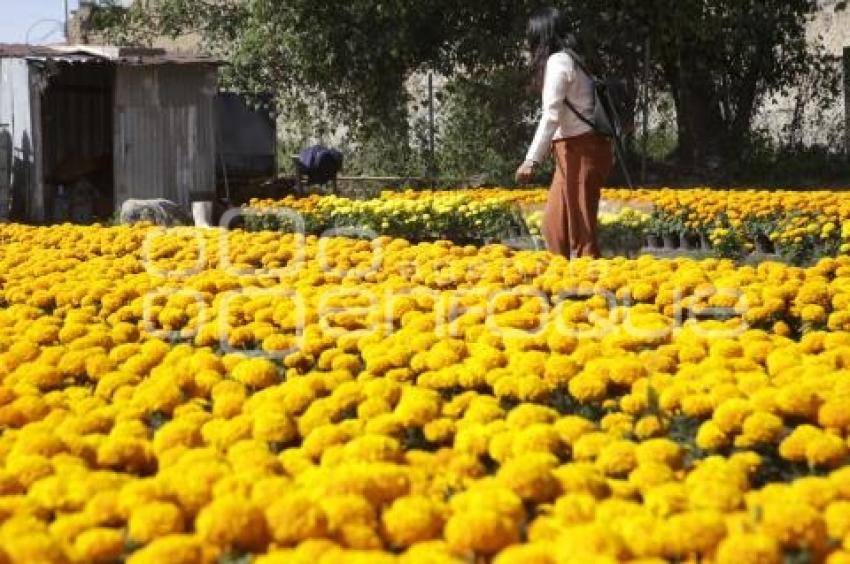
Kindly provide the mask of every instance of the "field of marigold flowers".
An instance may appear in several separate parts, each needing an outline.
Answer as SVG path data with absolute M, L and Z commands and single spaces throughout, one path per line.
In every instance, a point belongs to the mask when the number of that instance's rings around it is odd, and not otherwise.
M 603 200 L 620 208 L 616 213 L 603 213 L 600 238 L 607 255 L 631 254 L 643 246 L 672 249 L 701 250 L 722 258 L 741 259 L 755 252 L 780 256 L 784 261 L 798 265 L 808 265 L 819 258 L 850 253 L 850 193 L 821 190 L 817 191 L 680 189 L 608 189 L 603 191 Z M 338 226 L 365 227 L 376 233 L 416 240 L 452 239 L 458 242 L 487 243 L 529 234 L 533 236 L 539 234 L 542 207 L 546 200 L 547 189 L 481 189 L 384 192 L 374 199 L 359 201 L 333 196 L 290 197 L 280 200 L 254 200 L 248 208 L 248 229 L 275 229 L 320 233 Z M 290 213 L 280 214 L 280 210 L 297 211 L 301 225 L 293 225 Z
M 729 259 L 653 258 L 568 261 L 541 251 L 376 236 L 371 240 L 258 230 L 80 226 L 32 227 L 0 224 L 0 562 L 243 563 L 466 563 L 525 564 L 713 562 L 721 563 L 850 562 L 850 256 L 824 257 L 803 268 L 774 260 L 746 266 Z M 678 193 L 623 193 L 621 198 L 678 213 Z M 482 190 L 464 194 L 473 226 L 492 202 Z M 517 204 L 539 204 L 541 191 L 490 194 Z M 432 202 L 438 197 L 408 193 L 383 199 Z M 718 204 L 697 201 L 696 218 L 708 218 Z M 836 196 L 836 230 L 841 233 L 842 196 Z M 292 206 L 318 206 L 316 198 Z

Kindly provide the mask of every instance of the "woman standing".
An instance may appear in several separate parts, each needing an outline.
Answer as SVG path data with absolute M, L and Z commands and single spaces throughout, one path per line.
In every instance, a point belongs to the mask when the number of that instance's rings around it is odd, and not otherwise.
M 516 179 L 519 184 L 529 184 L 536 168 L 551 150 L 555 163 L 555 172 L 544 213 L 543 234 L 548 250 L 569 257 L 600 257 L 597 236 L 597 217 L 601 188 L 611 170 L 613 162 L 612 143 L 578 116 L 564 101 L 569 100 L 573 108 L 589 120 L 594 112 L 594 93 L 592 80 L 572 56 L 575 43 L 564 14 L 556 8 L 544 8 L 532 14 L 528 27 L 528 39 L 532 57 L 536 88 L 542 92 L 543 114 L 525 161 L 517 170 Z

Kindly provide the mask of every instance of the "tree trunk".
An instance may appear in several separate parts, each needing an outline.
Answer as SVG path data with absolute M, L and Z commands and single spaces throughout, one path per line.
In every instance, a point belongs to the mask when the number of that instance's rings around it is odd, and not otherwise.
M 711 87 L 703 87 L 687 80 L 673 87 L 676 89 L 677 122 L 679 135 L 679 142 L 676 154 L 683 165 L 697 169 L 716 168 L 723 155 L 723 148 L 726 141 L 726 129 L 717 103 Z

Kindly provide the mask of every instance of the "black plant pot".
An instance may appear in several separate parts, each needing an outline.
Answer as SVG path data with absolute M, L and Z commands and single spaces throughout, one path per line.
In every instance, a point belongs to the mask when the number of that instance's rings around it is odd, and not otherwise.
M 701 242 L 700 237 L 697 233 L 689 232 L 684 234 L 683 239 L 686 250 L 698 250 L 701 246 Z
M 755 239 L 755 245 L 758 252 L 764 254 L 771 254 L 775 253 L 775 246 L 771 240 L 767 236 L 763 234 L 758 234 Z
M 674 250 L 679 248 L 681 243 L 680 236 L 677 234 L 665 234 L 663 237 L 664 248 L 668 250 Z
M 663 238 L 659 235 L 655 234 L 651 234 L 647 236 L 647 246 L 652 249 L 658 249 L 663 247 Z

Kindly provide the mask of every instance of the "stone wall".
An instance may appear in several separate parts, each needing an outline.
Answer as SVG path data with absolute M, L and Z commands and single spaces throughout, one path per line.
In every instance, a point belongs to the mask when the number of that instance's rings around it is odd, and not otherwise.
M 844 90 L 841 100 L 837 100 L 835 106 L 826 110 L 813 103 L 804 104 L 802 142 L 806 145 L 819 144 L 839 148 L 850 135 L 845 124 L 850 120 L 850 101 L 842 103 L 850 94 L 850 89 L 847 85 L 847 71 L 845 70 Z M 850 8 L 836 11 L 836 7 L 842 2 L 838 0 L 821 0 L 819 11 L 809 24 L 808 35 L 810 42 L 823 44 L 828 52 L 840 58 L 846 52 L 845 48 L 850 47 Z M 799 91 L 791 89 L 788 96 L 766 102 L 757 115 L 754 121 L 755 127 L 764 131 L 776 142 L 786 142 L 788 138 L 786 128 L 792 121 Z M 845 59 L 844 69 L 848 65 Z
M 109 43 L 104 37 L 91 29 L 91 23 L 92 13 L 98 2 L 81 0 L 80 5 L 69 20 L 68 27 L 68 44 L 91 45 L 101 45 Z M 175 38 L 165 37 L 158 37 L 153 40 L 151 46 L 161 48 L 171 52 L 182 53 L 196 53 L 200 50 L 201 38 L 199 34 L 193 33 Z M 134 4 L 134 0 L 124 0 L 117 3 L 128 7 Z M 154 3 L 158 0 L 146 0 L 148 4 Z

